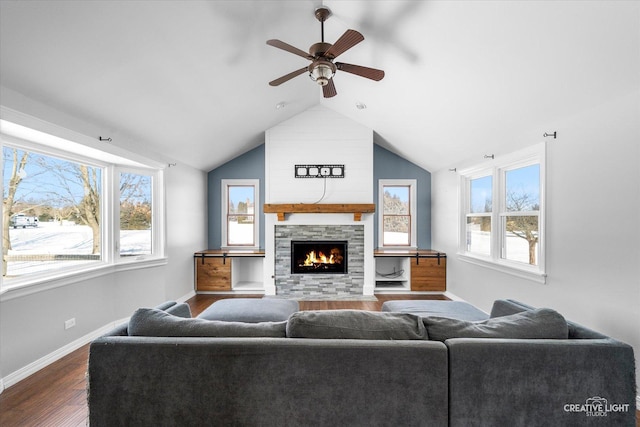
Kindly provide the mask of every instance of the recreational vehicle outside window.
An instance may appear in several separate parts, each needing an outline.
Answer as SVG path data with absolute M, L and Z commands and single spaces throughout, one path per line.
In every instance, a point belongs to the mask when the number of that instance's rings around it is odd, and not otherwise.
M 3 155 L 3 225 L 1 231 L 3 248 L 1 291 L 19 288 L 29 293 L 51 285 L 52 278 L 61 284 L 67 280 L 76 282 L 83 274 L 96 275 L 95 271 L 105 267 L 122 266 L 128 269 L 164 263 L 163 208 L 162 190 L 163 176 L 162 169 L 97 150 L 78 143 L 2 120 L 3 132 L 0 136 Z M 62 128 L 49 125 L 56 131 Z
M 103 259 L 102 236 L 103 232 L 102 213 L 105 166 L 75 161 L 16 146 L 5 144 L 3 148 L 3 270 L 4 284 L 9 284 L 12 279 L 29 275 L 40 275 L 63 269 L 81 268 L 101 263 Z

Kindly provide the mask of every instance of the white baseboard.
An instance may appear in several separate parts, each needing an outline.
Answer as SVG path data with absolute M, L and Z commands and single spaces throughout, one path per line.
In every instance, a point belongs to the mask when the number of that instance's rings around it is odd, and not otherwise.
M 0 393 L 9 387 L 17 383 L 65 356 L 85 345 L 123 323 L 128 322 L 129 318 L 125 318 L 110 323 L 79 338 L 31 363 L 16 371 L 9 374 L 3 378 L 0 378 Z
M 195 290 L 191 290 L 190 292 L 183 296 L 176 299 L 176 302 L 179 303 L 183 303 L 185 302 L 196 295 L 196 294 Z
M 445 291 L 443 295 L 450 299 L 451 300 L 455 301 L 459 301 L 466 302 L 465 300 L 452 293 L 448 291 Z
M 0 379 L 0 394 L 6 389 L 49 365 L 92 341 L 108 332 L 120 324 L 130 321 L 128 317 L 123 319 L 112 322 L 79 338 L 68 344 L 17 370 Z M 183 303 L 197 294 L 193 290 L 185 295 L 177 299 L 177 302 Z

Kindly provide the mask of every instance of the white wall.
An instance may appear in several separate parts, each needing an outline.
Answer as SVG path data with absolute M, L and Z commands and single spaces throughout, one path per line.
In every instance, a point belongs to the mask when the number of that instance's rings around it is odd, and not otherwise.
M 67 348 L 117 320 L 128 317 L 137 308 L 143 306 L 153 306 L 166 300 L 176 300 L 193 294 L 193 253 L 206 248 L 206 172 L 179 164 L 165 170 L 167 265 L 107 274 L 52 289 L 14 298 L 9 291 L 0 297 L 0 385 L 8 386 L 63 348 Z M 104 132 L 95 126 L 67 116 L 55 110 L 19 96 L 4 96 L 10 93 L 3 91 L 2 105 L 86 135 L 99 135 Z M 76 318 L 76 327 L 67 330 L 63 328 L 64 320 Z M 142 151 L 139 155 L 150 155 Z
M 513 298 L 532 305 L 554 308 L 572 320 L 626 342 L 635 347 L 636 365 L 640 365 L 640 96 L 637 92 L 631 95 L 613 100 L 606 104 L 542 126 L 535 132 L 540 135 L 547 131 L 558 131 L 558 140 L 549 139 L 547 146 L 547 284 L 539 284 L 461 261 L 456 256 L 458 237 L 458 176 L 446 169 L 433 174 L 433 246 L 448 253 L 448 289 L 456 295 L 488 311 L 496 298 Z
M 322 106 L 316 106 L 266 131 L 265 140 L 265 203 L 316 203 L 322 198 L 321 203 L 373 203 L 373 131 L 332 110 Z M 364 224 L 365 228 L 364 295 L 373 295 L 375 270 L 373 255 L 373 214 L 364 214 L 361 222 L 355 223 L 351 214 L 288 214 L 286 223 L 305 224 Z M 274 267 L 274 229 L 277 222 L 276 214 L 265 214 L 265 270 L 264 275 L 265 293 L 269 295 L 275 294 Z M 295 164 L 344 164 L 344 178 L 295 178 L 294 169 Z
M 322 197 L 324 180 L 319 178 L 295 179 L 294 174 L 294 164 L 345 164 L 344 178 L 334 178 L 326 179 L 326 194 L 321 203 L 373 203 L 373 131 L 326 107 L 316 106 L 266 131 L 265 140 L 265 203 L 314 203 Z

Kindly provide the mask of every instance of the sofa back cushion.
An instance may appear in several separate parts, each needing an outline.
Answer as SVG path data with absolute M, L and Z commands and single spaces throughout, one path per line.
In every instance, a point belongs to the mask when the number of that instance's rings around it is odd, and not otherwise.
M 192 315 L 189 304 L 185 303 L 179 303 L 181 304 L 176 304 L 164 310 L 165 312 L 173 315 L 179 317 L 186 318 L 190 318 L 193 316 Z
M 490 315 L 490 318 L 506 316 L 518 313 L 535 309 L 536 308 L 522 303 L 517 301 L 508 299 L 502 300 L 499 299 L 494 301 Z
M 511 315 L 493 318 L 484 321 L 474 322 L 438 317 L 427 317 L 423 318 L 429 338 L 433 340 L 444 341 L 450 338 L 500 338 L 523 339 L 568 339 L 568 327 L 565 318 L 553 309 L 540 308 Z
M 128 335 L 133 336 L 178 337 L 285 337 L 286 329 L 286 321 L 253 323 L 212 321 L 202 319 L 178 317 L 158 309 L 146 308 L 140 308 L 131 316 L 128 327 Z
M 394 340 L 424 340 L 428 339 L 426 330 L 421 318 L 413 314 L 403 313 L 377 312 L 358 310 L 321 310 L 317 311 L 300 311 L 291 315 L 287 324 L 287 337 L 296 338 L 341 339 Z

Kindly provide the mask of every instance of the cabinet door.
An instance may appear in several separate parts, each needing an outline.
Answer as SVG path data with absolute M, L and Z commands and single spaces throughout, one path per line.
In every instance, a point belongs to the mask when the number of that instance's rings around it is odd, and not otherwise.
M 231 259 L 218 257 L 195 258 L 196 270 L 196 291 L 231 291 Z
M 411 258 L 411 291 L 446 291 L 446 258 L 415 258 Z

